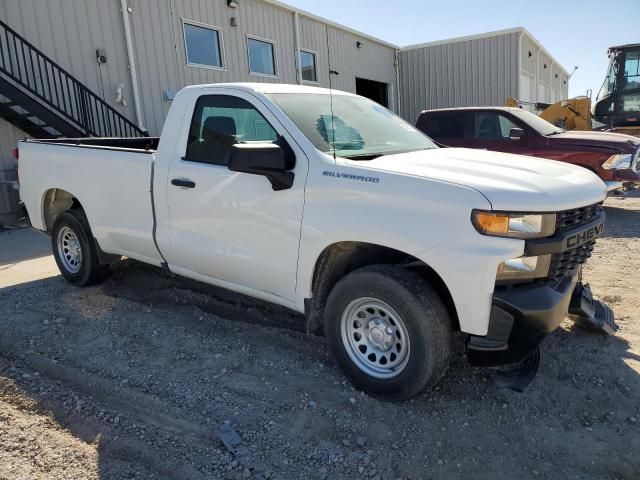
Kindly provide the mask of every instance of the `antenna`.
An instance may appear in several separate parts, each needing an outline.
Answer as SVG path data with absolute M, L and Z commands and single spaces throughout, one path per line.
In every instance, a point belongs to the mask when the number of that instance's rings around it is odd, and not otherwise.
M 331 127 L 332 143 L 331 143 L 334 161 L 336 160 L 335 145 L 335 129 L 334 118 L 333 103 L 332 80 L 332 75 L 339 75 L 339 73 L 331 69 L 331 59 L 329 39 L 328 27 L 325 23 L 325 27 L 327 50 L 327 55 L 329 71 L 329 80 L 330 100 L 331 122 Z

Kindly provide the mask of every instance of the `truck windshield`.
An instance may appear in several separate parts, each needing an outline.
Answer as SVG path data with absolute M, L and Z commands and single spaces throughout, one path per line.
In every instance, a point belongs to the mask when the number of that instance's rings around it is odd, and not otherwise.
M 438 148 L 427 136 L 382 106 L 366 98 L 346 95 L 333 95 L 333 100 L 329 94 L 293 94 L 272 94 L 268 95 L 290 118 L 315 147 L 323 152 L 353 159 L 367 160 L 383 155 L 428 149 Z
M 542 135 L 552 135 L 562 133 L 565 131 L 558 127 L 530 112 L 520 109 L 515 109 L 510 111 L 518 118 Z

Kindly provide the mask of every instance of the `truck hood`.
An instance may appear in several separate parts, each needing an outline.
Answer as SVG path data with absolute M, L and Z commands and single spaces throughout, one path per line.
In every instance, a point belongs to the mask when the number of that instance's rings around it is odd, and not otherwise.
M 605 184 L 593 173 L 581 167 L 565 163 L 525 156 L 481 150 L 461 148 L 439 148 L 407 153 L 382 156 L 370 161 L 347 161 L 351 165 L 398 174 L 411 175 L 470 187 L 482 193 L 489 201 L 495 210 L 534 211 L 559 211 L 587 205 L 602 201 L 606 196 Z
M 547 136 L 547 138 L 551 144 L 573 145 L 581 147 L 587 146 L 589 147 L 610 149 L 620 153 L 634 153 L 640 145 L 640 139 L 634 136 L 616 133 L 606 132 L 582 131 L 569 131 L 561 133 Z

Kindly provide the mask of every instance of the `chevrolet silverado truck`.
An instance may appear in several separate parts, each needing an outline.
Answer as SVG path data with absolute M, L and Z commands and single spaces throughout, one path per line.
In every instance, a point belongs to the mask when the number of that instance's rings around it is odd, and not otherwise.
M 472 107 L 429 110 L 421 112 L 416 123 L 417 128 L 442 145 L 483 149 L 538 157 L 570 163 L 584 167 L 596 173 L 605 183 L 608 191 L 615 191 L 627 186 L 640 185 L 640 172 L 638 172 L 638 159 L 640 155 L 640 138 L 628 135 L 607 132 L 565 131 L 528 111 L 519 108 L 507 107 Z
M 96 283 L 107 276 L 110 265 L 125 256 L 184 276 L 284 306 L 304 314 L 309 332 L 323 332 L 329 352 L 355 386 L 379 398 L 396 401 L 411 398 L 441 379 L 448 368 L 453 332 L 463 332 L 470 363 L 484 366 L 519 365 L 535 353 L 542 338 L 560 325 L 573 301 L 585 303 L 586 295 L 574 299 L 581 264 L 588 258 L 604 225 L 605 185 L 596 175 L 582 168 L 559 162 L 472 149 L 438 148 L 428 137 L 380 105 L 357 95 L 313 87 L 271 84 L 218 84 L 185 87 L 174 99 L 160 138 L 109 138 L 26 140 L 18 143 L 20 194 L 33 227 L 50 235 L 54 257 L 64 278 L 79 287 Z

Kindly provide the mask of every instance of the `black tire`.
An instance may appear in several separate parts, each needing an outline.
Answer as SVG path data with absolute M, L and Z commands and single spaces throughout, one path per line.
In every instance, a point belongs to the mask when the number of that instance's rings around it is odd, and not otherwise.
M 375 397 L 390 401 L 403 401 L 414 397 L 440 380 L 448 368 L 451 352 L 451 322 L 447 311 L 440 297 L 425 280 L 415 273 L 404 268 L 390 265 L 374 265 L 359 269 L 346 275 L 334 286 L 327 300 L 324 323 L 326 342 L 329 353 L 356 387 Z M 409 340 L 404 367 L 391 378 L 382 378 L 369 374 L 352 359 L 349 352 L 350 348 L 343 340 L 342 316 L 353 302 L 368 298 L 376 299 L 391 307 L 400 316 Z M 392 342 L 396 341 L 395 335 L 391 335 Z
M 53 253 L 56 263 L 61 273 L 66 280 L 77 286 L 89 286 L 103 281 L 109 275 L 109 266 L 100 264 L 95 242 L 86 217 L 83 211 L 79 209 L 73 209 L 64 212 L 59 215 L 54 223 L 51 236 L 51 240 Z M 71 270 L 61 256 L 58 246 L 58 239 L 61 229 L 70 229 L 77 239 L 79 244 L 82 258 L 77 271 Z

